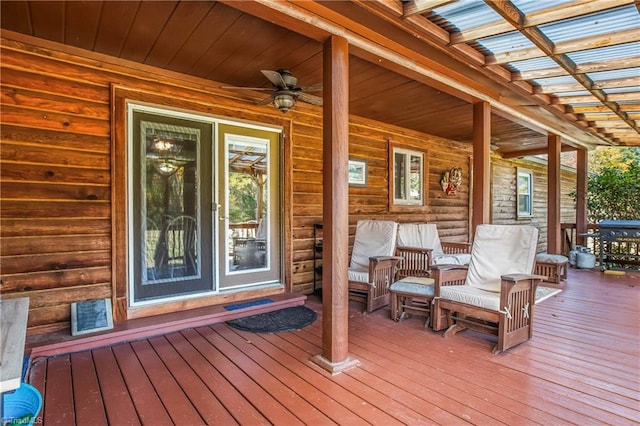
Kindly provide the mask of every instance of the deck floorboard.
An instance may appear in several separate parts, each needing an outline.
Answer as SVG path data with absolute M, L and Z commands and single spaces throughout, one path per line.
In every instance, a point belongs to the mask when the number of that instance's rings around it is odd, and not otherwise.
M 388 307 L 363 315 L 361 303 L 349 302 L 349 351 L 361 364 L 333 377 L 310 361 L 322 351 L 322 308 L 320 299 L 310 296 L 305 303 L 319 315 L 317 321 L 301 330 L 275 334 L 256 334 L 234 329 L 224 323 L 202 324 L 194 319 L 192 328 L 170 331 L 67 354 L 42 355 L 32 361 L 27 379 L 44 394 L 43 420 L 45 425 L 165 424 L 258 425 L 404 424 L 549 425 L 637 425 L 640 421 L 640 272 L 616 276 L 570 269 L 568 281 L 557 286 L 563 291 L 535 306 L 534 338 L 499 355 L 490 353 L 496 338 L 468 330 L 446 339 L 425 327 L 423 318 L 411 317 L 400 323 L 390 320 Z

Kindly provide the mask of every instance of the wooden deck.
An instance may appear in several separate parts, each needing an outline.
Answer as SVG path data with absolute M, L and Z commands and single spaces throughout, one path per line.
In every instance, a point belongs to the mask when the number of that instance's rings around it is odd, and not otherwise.
M 447 339 L 423 327 L 423 321 L 415 316 L 397 324 L 389 319 L 388 308 L 364 316 L 358 303 L 351 304 L 349 330 L 350 353 L 362 363 L 357 367 L 332 377 L 312 364 L 309 358 L 321 352 L 321 303 L 311 296 L 305 304 L 318 312 L 319 321 L 300 331 L 276 334 L 255 334 L 237 331 L 223 323 L 189 329 L 85 351 L 35 359 L 29 371 L 29 381 L 42 391 L 45 403 L 43 415 L 44 425 L 205 424 L 285 425 L 366 424 L 464 424 L 627 425 L 640 423 L 640 273 L 615 276 L 592 272 L 570 270 L 569 282 L 559 285 L 564 291 L 536 306 L 534 339 L 498 355 L 491 355 L 492 337 L 467 331 Z

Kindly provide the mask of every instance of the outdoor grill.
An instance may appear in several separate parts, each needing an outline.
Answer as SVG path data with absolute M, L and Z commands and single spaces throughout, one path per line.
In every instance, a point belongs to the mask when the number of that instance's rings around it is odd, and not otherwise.
M 602 270 L 609 269 L 640 269 L 640 220 L 606 220 L 600 222 L 599 243 L 600 241 L 599 262 Z

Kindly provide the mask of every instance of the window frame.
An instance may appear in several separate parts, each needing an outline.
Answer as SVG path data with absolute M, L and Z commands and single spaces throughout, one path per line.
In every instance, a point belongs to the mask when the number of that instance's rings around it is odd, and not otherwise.
M 415 146 L 395 143 L 389 143 L 389 150 L 388 158 L 389 168 L 389 209 L 391 212 L 398 211 L 416 210 L 423 211 L 427 209 L 428 197 L 428 175 L 428 151 Z M 405 200 L 396 198 L 396 153 L 404 154 L 409 158 L 414 155 L 421 157 L 420 196 L 420 200 Z
M 534 176 L 533 172 L 529 169 L 517 167 L 516 170 L 516 219 L 526 218 L 530 218 L 533 216 Z M 521 191 L 520 181 L 521 177 L 526 177 L 528 182 L 527 191 Z M 528 196 L 529 201 L 528 205 L 521 200 L 521 196 Z

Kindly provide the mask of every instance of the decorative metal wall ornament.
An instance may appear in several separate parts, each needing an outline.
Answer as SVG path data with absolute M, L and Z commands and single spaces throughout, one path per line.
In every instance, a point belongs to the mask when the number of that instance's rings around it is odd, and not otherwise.
M 453 167 L 444 173 L 440 182 L 443 190 L 447 195 L 455 195 L 458 189 L 462 182 L 462 172 L 461 168 L 457 167 Z

